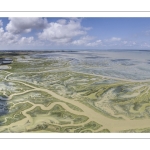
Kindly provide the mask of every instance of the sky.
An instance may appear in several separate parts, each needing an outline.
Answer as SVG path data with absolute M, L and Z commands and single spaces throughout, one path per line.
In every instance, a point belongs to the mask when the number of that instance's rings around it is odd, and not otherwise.
M 150 49 L 150 18 L 112 18 L 114 17 L 108 18 L 105 17 L 101 18 L 55 18 L 53 17 L 49 18 L 27 17 L 29 18 L 24 17 L 20 18 L 9 17 L 7 18 L 0 18 L 0 50 L 48 50 L 59 49 L 63 50 L 68 49 L 101 49 L 99 50 L 108 49 Z

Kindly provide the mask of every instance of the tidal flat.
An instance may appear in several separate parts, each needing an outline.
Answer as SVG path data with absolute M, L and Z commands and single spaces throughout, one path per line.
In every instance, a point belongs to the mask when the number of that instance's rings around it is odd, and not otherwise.
M 115 133 L 136 132 L 150 132 L 150 62 L 150 51 L 130 50 L 99 50 L 81 51 L 77 50 L 75 51 L 4 51 L 6 52 L 1 51 L 0 54 L 3 58 L 8 58 L 14 61 L 12 63 L 5 65 L 0 65 L 0 132 L 7 133 L 41 132 L 76 133 L 98 133 L 111 132 Z

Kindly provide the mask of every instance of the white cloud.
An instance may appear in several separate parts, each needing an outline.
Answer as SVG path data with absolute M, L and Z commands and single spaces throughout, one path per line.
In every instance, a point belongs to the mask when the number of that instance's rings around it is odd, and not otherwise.
M 18 36 L 12 34 L 8 32 L 5 32 L 3 35 L 4 40 L 9 44 L 14 43 L 16 43 L 18 40 Z
M 149 36 L 150 34 L 150 30 L 146 30 L 148 31 L 145 31 L 145 35 Z
M 83 36 L 85 37 L 81 37 L 79 40 L 75 40 L 71 43 L 78 46 L 80 45 L 87 46 L 91 46 L 92 47 L 97 46 L 102 44 L 102 41 L 101 40 L 91 41 L 95 38 L 91 36 Z
M 4 32 L 3 28 L 1 26 L 0 30 L 0 34 L 1 36 Z
M 150 48 L 150 44 L 149 44 L 146 42 L 145 42 L 141 44 L 141 47 L 144 48 Z
M 123 44 L 127 44 L 129 42 L 127 41 L 123 41 Z
M 24 32 L 28 33 L 29 31 L 30 33 L 33 28 L 39 29 L 42 29 L 46 27 L 48 23 L 47 24 L 47 19 L 39 18 L 27 18 L 23 17 L 19 18 L 19 17 L 16 18 L 12 17 L 14 18 L 9 18 L 10 22 L 7 24 L 6 29 L 7 31 L 12 33 L 15 34 L 19 34 Z
M 103 44 L 102 43 L 102 41 L 101 40 L 97 40 L 94 42 L 87 43 L 87 46 L 95 46 Z
M 0 27 L 4 26 L 3 25 L 3 23 L 1 19 L 0 21 Z
M 112 47 L 117 46 L 117 47 L 121 45 L 122 44 L 123 45 L 124 43 L 124 46 L 127 42 L 128 41 L 124 41 L 119 37 L 114 37 L 107 39 L 103 40 L 103 47 L 104 45 L 108 47 Z
M 67 22 L 67 20 L 63 19 L 61 19 L 56 22 L 63 25 L 65 25 Z
M 136 42 L 132 42 L 132 45 L 136 45 Z
M 134 41 L 121 40 L 123 41 L 120 41 L 122 42 L 116 43 L 121 46 L 121 45 L 129 47 L 138 46 L 138 43 Z
M 25 47 L 34 46 L 36 47 L 44 45 L 42 46 L 48 46 L 68 45 L 87 46 L 96 46 L 100 44 L 101 44 L 101 40 L 98 40 L 93 42 L 94 37 L 88 35 L 87 32 L 92 28 L 88 27 L 83 27 L 81 24 L 82 19 L 74 18 L 60 19 L 55 22 L 50 22 L 48 23 L 47 19 L 39 18 L 9 18 L 9 23 L 5 26 L 7 27 L 0 27 L 0 44 L 6 46 L 19 48 L 20 47 Z M 41 32 L 37 33 L 33 33 L 33 35 L 31 31 L 34 29 L 41 29 Z M 25 37 L 23 33 L 28 33 L 31 32 L 29 35 L 31 36 L 29 37 Z M 39 36 L 38 37 L 37 41 L 35 36 Z M 5 28 L 6 30 L 3 29 Z
M 0 42 L 4 44 L 8 44 L 15 43 L 18 41 L 18 35 L 14 35 L 11 33 L 7 32 L 6 33 L 2 27 L 0 29 Z
M 122 39 L 117 37 L 113 37 L 109 40 L 112 41 L 120 41 Z
M 86 33 L 86 28 L 82 27 L 79 19 L 72 19 L 68 21 L 64 19 L 62 20 L 63 19 L 56 21 L 58 22 L 53 22 L 49 23 L 48 27 L 43 30 L 43 32 L 39 33 L 38 36 L 40 40 L 46 40 L 51 42 L 55 42 L 56 44 L 63 43 L 65 44 L 72 41 L 74 37 L 81 36 L 81 35 L 85 35 L 87 32 Z
M 25 44 L 29 45 L 33 45 L 33 43 L 39 45 L 40 45 L 41 42 L 50 45 L 48 44 L 59 45 L 68 45 L 75 44 L 79 45 L 83 43 L 83 44 L 88 42 L 94 37 L 87 36 L 87 31 L 88 29 L 82 26 L 81 25 L 81 19 L 76 18 L 70 19 L 61 19 L 55 22 L 52 22 L 48 23 L 46 19 L 40 18 L 9 18 L 9 22 L 6 27 L 6 31 L 5 32 L 3 28 L 0 28 L 0 44 L 12 45 L 13 44 L 17 45 L 17 44 L 21 45 L 25 45 Z M 35 40 L 34 36 L 28 37 L 22 37 L 22 33 L 30 33 L 33 28 L 40 29 L 44 29 L 39 33 L 35 35 L 38 35 L 39 39 L 35 41 Z M 77 41 L 74 40 L 76 37 Z M 83 36 L 82 38 L 80 37 Z M 74 41 L 73 43 L 71 42 Z
M 94 37 L 89 36 L 86 36 L 82 37 L 80 39 L 76 40 L 73 41 L 72 44 L 77 45 L 85 45 L 86 44 L 94 38 Z
M 0 42 L 3 41 L 3 37 L 4 31 L 2 27 L 0 29 Z
M 30 44 L 34 41 L 34 37 L 27 37 L 29 38 L 25 37 L 22 37 L 19 42 L 19 44 Z
M 21 37 L 21 36 L 17 34 L 18 35 L 14 34 L 13 34 L 9 32 L 5 32 L 3 28 L 1 26 L 0 31 L 0 44 L 6 47 L 9 45 L 10 46 L 14 46 L 14 45 L 18 46 L 19 45 L 17 44 L 26 46 L 27 44 L 30 45 L 28 44 L 33 45 L 34 43 L 34 37 Z

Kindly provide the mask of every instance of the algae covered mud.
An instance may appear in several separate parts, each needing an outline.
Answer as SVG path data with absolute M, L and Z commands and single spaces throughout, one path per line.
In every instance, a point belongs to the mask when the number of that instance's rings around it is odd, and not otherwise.
M 10 51 L 0 52 L 2 59 L 11 59 L 12 63 L 0 65 L 0 131 L 5 133 L 10 132 L 18 133 L 19 132 L 52 132 L 65 133 L 69 132 L 82 133 L 92 132 L 96 133 L 105 132 L 150 132 L 150 51 L 131 50 L 105 50 L 97 51 L 93 50 L 87 51 Z

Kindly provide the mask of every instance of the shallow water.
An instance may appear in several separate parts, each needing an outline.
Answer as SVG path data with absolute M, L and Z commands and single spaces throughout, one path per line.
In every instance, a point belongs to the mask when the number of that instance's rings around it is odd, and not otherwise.
M 91 73 L 121 78 L 139 80 L 150 79 L 150 51 L 120 50 L 102 50 L 96 51 L 90 50 L 88 51 L 67 52 L 59 52 L 42 54 L 38 54 L 33 57 L 37 57 L 50 59 L 54 59 L 53 58 L 69 60 L 71 65 L 71 69 L 82 72 Z

